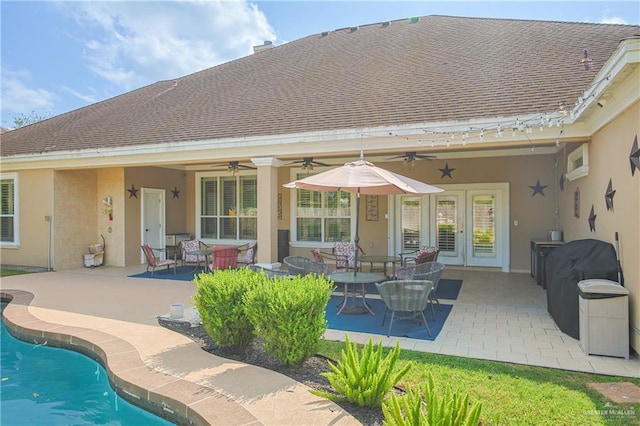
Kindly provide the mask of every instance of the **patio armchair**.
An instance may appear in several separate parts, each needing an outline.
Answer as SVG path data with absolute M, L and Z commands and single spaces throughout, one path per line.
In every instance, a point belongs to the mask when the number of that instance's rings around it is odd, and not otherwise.
M 146 261 L 147 265 L 146 272 L 148 273 L 150 267 L 152 277 L 156 268 L 167 266 L 167 272 L 169 272 L 171 267 L 173 267 L 173 273 L 176 274 L 176 269 L 177 263 L 174 251 L 174 259 L 162 259 L 156 256 L 155 252 L 162 252 L 166 250 L 162 249 L 155 249 L 151 247 L 148 243 L 144 243 L 141 247 L 145 256 Z
M 349 242 L 337 242 L 330 253 L 317 249 L 312 250 L 312 253 L 316 262 L 321 263 L 325 263 L 326 258 L 335 262 L 335 268 L 334 272 L 346 272 L 353 271 L 356 267 L 356 244 Z M 358 261 L 357 270 L 360 271 L 361 267 L 360 261 Z M 358 249 L 361 254 L 366 254 L 359 246 Z
M 400 261 L 401 266 L 406 266 L 409 264 L 417 264 L 429 262 L 436 262 L 437 260 L 440 249 L 436 246 L 422 246 L 420 249 L 401 253 L 399 253 Z
M 324 275 L 328 274 L 328 265 L 324 263 L 315 261 L 306 257 L 298 256 L 288 256 L 283 259 L 283 263 L 286 265 L 290 275 L 305 275 L 309 274 Z
M 433 282 L 428 280 L 390 280 L 380 283 L 375 283 L 381 298 L 385 305 L 385 311 L 383 317 L 382 325 L 385 324 L 387 313 L 391 310 L 391 315 L 387 337 L 391 334 L 392 327 L 394 321 L 403 320 L 408 320 L 417 321 L 425 325 L 428 335 L 431 336 L 431 332 L 427 321 L 424 315 L 424 311 L 429 303 L 429 295 L 433 288 Z M 402 316 L 396 317 L 396 313 L 401 313 Z
M 435 316 L 433 302 L 437 304 L 439 309 L 441 309 L 437 295 L 437 288 L 443 272 L 445 268 L 444 264 L 436 262 L 427 262 L 415 266 L 415 271 L 413 279 L 424 280 L 428 280 L 433 282 L 433 288 L 429 295 L 429 299 L 433 319 L 435 320 Z
M 210 270 L 213 271 L 220 269 L 234 269 L 237 267 L 238 251 L 238 247 L 234 246 L 214 246 L 212 250 L 212 262 L 210 265 Z
M 191 254 L 187 253 L 202 250 L 210 247 L 197 239 L 194 240 L 184 240 L 180 242 L 180 247 L 182 262 L 182 267 L 187 263 L 195 263 L 199 266 L 201 264 L 206 265 L 207 261 L 207 255 Z
M 252 241 L 237 248 L 239 253 L 237 259 L 237 263 L 241 265 L 246 265 L 246 266 L 254 264 L 257 251 L 257 241 Z

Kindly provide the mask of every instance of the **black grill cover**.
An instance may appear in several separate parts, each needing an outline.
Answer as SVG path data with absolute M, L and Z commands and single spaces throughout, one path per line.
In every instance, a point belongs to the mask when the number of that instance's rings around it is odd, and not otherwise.
M 618 269 L 615 249 L 612 244 L 592 239 L 583 239 L 569 242 L 550 252 L 545 261 L 548 311 L 561 331 L 579 340 L 579 317 L 578 282 L 587 279 L 605 279 L 617 281 Z

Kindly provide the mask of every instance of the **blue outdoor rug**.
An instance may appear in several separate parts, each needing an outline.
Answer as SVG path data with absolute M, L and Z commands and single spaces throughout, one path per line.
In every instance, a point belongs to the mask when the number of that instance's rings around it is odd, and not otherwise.
M 172 269 L 168 272 L 166 268 L 157 269 L 152 275 L 151 271 L 137 274 L 133 275 L 129 275 L 129 277 L 138 278 L 168 279 L 173 280 L 192 281 L 194 277 L 193 276 L 205 271 L 200 267 L 194 273 L 194 266 L 185 266 L 179 266 L 176 271 L 175 276 Z
M 462 280 L 454 279 L 444 279 L 444 278 L 439 281 L 438 288 L 436 294 L 438 300 L 444 299 L 451 300 L 456 300 L 460 291 L 462 284 Z M 368 284 L 366 290 L 367 294 L 378 294 L 377 287 L 373 284 Z M 336 292 L 342 292 L 343 288 L 341 284 L 336 284 Z
M 388 331 L 390 316 L 390 311 L 383 326 L 382 321 L 385 310 L 385 304 L 379 299 L 373 299 L 367 298 L 367 302 L 371 307 L 375 314 L 346 314 L 336 315 L 340 305 L 343 300 L 343 296 L 332 296 L 326 308 L 326 317 L 329 329 L 359 332 L 386 336 Z M 394 322 L 391 332 L 391 336 L 412 338 L 433 341 L 441 330 L 453 306 L 440 303 L 440 308 L 435 304 L 434 309 L 436 320 L 432 319 L 430 306 L 424 313 L 431 331 L 431 336 L 428 336 L 425 325 L 409 320 L 398 320 Z M 362 304 L 362 300 L 358 297 L 355 303 Z M 398 312 L 396 316 L 403 314 Z

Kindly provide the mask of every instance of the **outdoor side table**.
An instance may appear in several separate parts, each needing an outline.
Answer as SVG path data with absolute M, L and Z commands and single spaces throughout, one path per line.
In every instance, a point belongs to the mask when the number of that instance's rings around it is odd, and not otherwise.
M 375 315 L 371 308 L 366 301 L 366 285 L 384 281 L 388 278 L 382 275 L 369 273 L 356 272 L 336 272 L 329 274 L 329 278 L 335 282 L 344 285 L 344 299 L 342 305 L 336 315 L 343 313 L 348 314 L 365 314 L 368 312 L 373 315 Z M 356 304 L 356 299 L 358 295 L 362 298 L 362 305 Z M 360 284 L 360 290 L 356 289 Z M 348 303 L 351 298 L 352 304 Z
M 396 263 L 400 262 L 401 258 L 399 256 L 379 255 L 364 255 L 360 257 L 360 261 L 370 263 L 370 273 L 375 273 L 382 272 L 386 277 L 391 278 L 395 277 Z M 392 268 L 392 272 L 389 276 L 388 271 L 388 264 L 391 264 Z M 378 263 L 382 264 L 382 266 L 373 266 Z

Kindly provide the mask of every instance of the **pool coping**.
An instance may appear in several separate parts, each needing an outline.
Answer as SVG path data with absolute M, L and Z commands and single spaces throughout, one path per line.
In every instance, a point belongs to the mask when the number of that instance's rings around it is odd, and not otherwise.
M 0 294 L 0 299 L 7 304 L 2 315 L 9 333 L 16 338 L 32 343 L 64 348 L 81 353 L 99 362 L 106 370 L 109 382 L 116 393 L 125 400 L 158 416 L 177 424 L 200 425 L 218 424 L 224 411 L 225 424 L 263 424 L 241 406 L 214 389 L 155 370 L 146 365 L 135 347 L 130 343 L 106 332 L 82 327 L 63 325 L 40 320 L 28 310 L 35 296 L 30 292 L 22 290 L 2 290 Z M 149 389 L 143 383 L 156 385 Z

